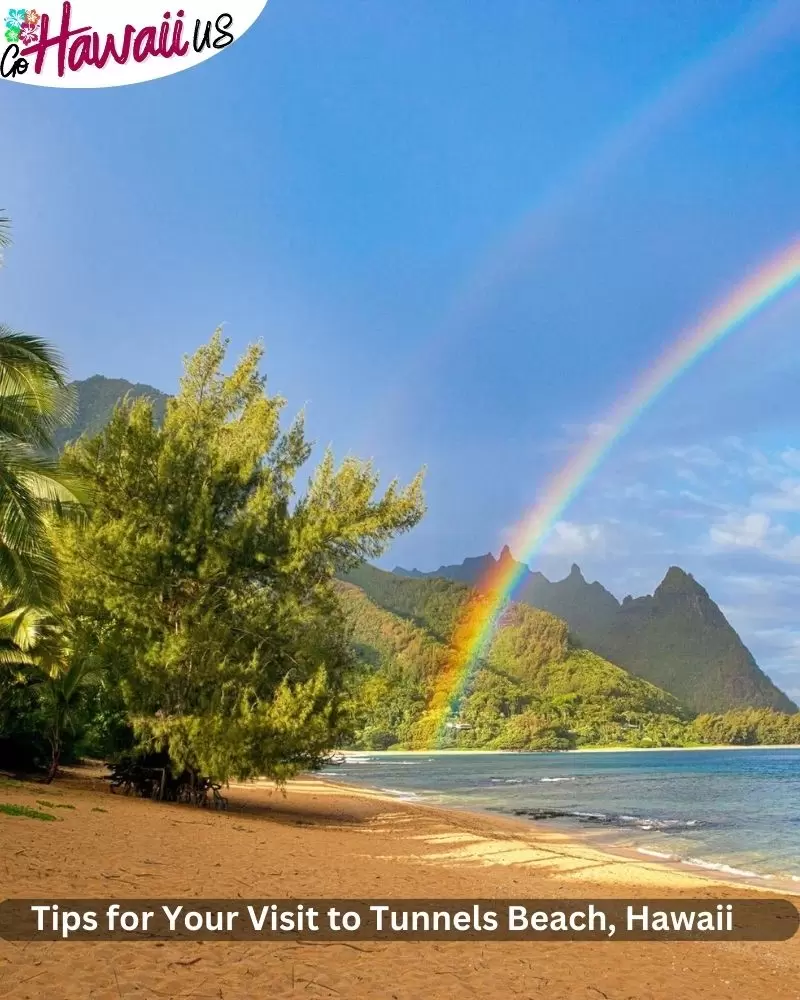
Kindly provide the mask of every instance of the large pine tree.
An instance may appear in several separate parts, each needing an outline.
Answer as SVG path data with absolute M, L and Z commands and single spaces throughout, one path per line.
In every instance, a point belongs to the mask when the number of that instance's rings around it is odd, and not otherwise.
M 351 655 L 332 585 L 333 575 L 381 552 L 394 535 L 413 526 L 424 512 L 420 475 L 404 489 L 394 482 L 378 497 L 378 476 L 370 464 L 347 458 L 338 466 L 327 452 L 303 493 L 295 493 L 297 478 L 310 453 L 301 418 L 281 431 L 282 398 L 269 395 L 259 370 L 261 348 L 251 347 L 228 376 L 222 373 L 226 344 L 218 333 L 187 362 L 179 394 L 169 402 L 162 425 L 155 421 L 152 401 L 143 399 L 121 404 L 100 436 L 79 442 L 66 453 L 71 468 L 90 483 L 95 500 L 90 524 L 62 533 L 69 597 L 74 610 L 102 623 L 115 642 L 106 644 L 141 746 L 168 750 L 176 768 L 188 767 L 216 779 L 265 775 L 281 778 L 318 764 L 346 727 L 345 690 Z

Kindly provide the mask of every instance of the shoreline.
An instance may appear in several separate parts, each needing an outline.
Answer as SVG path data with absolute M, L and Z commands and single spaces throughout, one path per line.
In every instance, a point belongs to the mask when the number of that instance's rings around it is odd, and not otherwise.
M 51 823 L 0 813 L 0 853 L 8 859 L 2 894 L 11 899 L 95 900 L 116 899 L 241 900 L 556 900 L 576 905 L 613 899 L 645 904 L 657 900 L 683 900 L 691 907 L 769 897 L 769 889 L 738 884 L 637 858 L 614 856 L 606 848 L 524 820 L 399 800 L 384 793 L 310 776 L 289 781 L 283 790 L 264 780 L 230 787 L 227 813 L 112 794 L 97 769 L 75 768 L 48 788 L 30 783 L 4 784 L 0 800 L 53 811 Z M 690 941 L 625 942 L 544 940 L 382 942 L 308 941 L 289 935 L 277 941 L 93 941 L 0 943 L 0 976 L 5 1000 L 116 1000 L 135 997 L 206 997 L 227 1000 L 332 1000 L 471 1000 L 475 997 L 523 997 L 557 1000 L 636 997 L 645 1000 L 737 1000 L 765 996 L 775 1000 L 796 1000 L 800 963 L 800 935 L 787 941 Z
M 332 792 L 357 797 L 364 797 L 406 807 L 478 821 L 502 832 L 506 827 L 524 831 L 537 839 L 547 840 L 554 836 L 567 849 L 590 850 L 606 857 L 610 863 L 617 864 L 623 862 L 648 874 L 660 872 L 694 880 L 702 885 L 729 888 L 773 895 L 800 897 L 800 882 L 794 884 L 788 876 L 755 874 L 751 877 L 712 867 L 714 862 L 695 862 L 672 855 L 668 856 L 610 842 L 608 831 L 576 829 L 575 825 L 555 818 L 534 821 L 526 817 L 503 814 L 450 804 L 431 803 L 417 796 L 394 795 L 374 786 L 352 785 L 332 779 L 308 774 L 304 780 L 329 788 Z M 631 878 L 634 884 L 639 881 L 635 876 Z M 665 877 L 665 886 L 671 881 Z M 297 779 L 289 785 L 296 785 Z
M 723 884 L 734 888 L 795 897 L 800 896 L 800 878 L 787 873 L 753 871 L 731 864 L 722 856 L 714 860 L 697 855 L 683 856 L 669 849 L 669 841 L 664 846 L 664 850 L 615 842 L 615 828 L 610 826 L 590 826 L 569 815 L 535 818 L 450 802 L 445 804 L 429 800 L 414 790 L 396 791 L 375 785 L 352 784 L 338 779 L 323 771 L 320 775 L 308 775 L 310 779 L 354 795 L 367 794 L 372 797 L 417 808 L 449 811 L 462 816 L 470 816 L 498 824 L 512 823 L 536 835 L 541 832 L 556 831 L 568 841 L 597 850 L 616 860 L 623 859 L 632 864 L 643 865 L 690 876 L 715 885 Z M 349 752 L 348 757 L 395 756 L 396 752 Z M 454 751 L 440 751 L 436 756 L 445 755 Z
M 420 755 L 431 756 L 454 755 L 511 755 L 544 754 L 553 755 L 593 753 L 679 752 L 735 750 L 740 751 L 800 749 L 800 744 L 718 744 L 712 745 L 705 744 L 693 746 L 643 747 L 621 746 L 581 747 L 568 750 L 529 750 L 525 751 L 463 748 L 420 750 L 353 750 L 337 749 L 334 753 L 349 757 L 404 756 Z

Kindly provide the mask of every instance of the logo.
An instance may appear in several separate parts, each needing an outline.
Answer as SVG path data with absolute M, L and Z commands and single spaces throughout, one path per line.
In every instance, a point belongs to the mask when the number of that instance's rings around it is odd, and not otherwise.
M 9 8 L 0 32 L 0 80 L 49 87 L 74 88 L 101 88 L 127 85 L 157 79 L 195 66 L 227 48 L 256 22 L 268 0 L 179 0 L 173 10 L 162 0 L 78 0 L 77 4 L 66 0 L 58 7 L 49 7 L 45 10 Z

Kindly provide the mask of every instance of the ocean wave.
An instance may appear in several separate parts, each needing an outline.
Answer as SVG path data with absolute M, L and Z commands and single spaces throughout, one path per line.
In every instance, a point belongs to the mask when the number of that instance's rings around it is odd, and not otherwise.
M 772 879 L 774 876 L 770 874 L 763 874 L 743 869 L 736 868 L 724 863 L 708 861 L 704 859 L 694 858 L 685 858 L 680 861 L 686 865 L 720 872 L 721 873 L 741 877 L 764 879 Z
M 687 866 L 696 867 L 740 878 L 768 880 L 775 878 L 773 874 L 761 873 L 735 867 L 723 862 L 716 862 L 698 858 L 684 858 L 672 853 L 659 851 L 650 848 L 638 847 L 637 853 L 661 860 L 680 863 Z M 789 876 L 792 881 L 800 881 L 797 876 Z
M 574 776 L 570 776 L 566 777 L 544 777 L 539 779 L 540 782 L 559 782 L 572 781 L 576 780 Z
M 641 848 L 637 848 L 637 853 L 652 857 L 658 858 L 664 860 L 678 861 L 681 859 L 673 854 L 640 847 Z
M 378 790 L 402 801 L 416 801 L 422 797 L 414 792 L 406 790 L 400 790 L 389 788 L 381 788 Z

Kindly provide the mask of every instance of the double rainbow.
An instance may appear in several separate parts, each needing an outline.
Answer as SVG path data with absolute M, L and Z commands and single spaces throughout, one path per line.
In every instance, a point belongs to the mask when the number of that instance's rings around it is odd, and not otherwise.
M 564 510 L 580 491 L 610 450 L 662 392 L 720 341 L 797 282 L 800 277 L 800 242 L 799 238 L 738 285 L 730 295 L 702 318 L 698 324 L 683 332 L 615 405 L 602 423 L 547 485 L 538 503 L 528 512 L 515 532 L 510 545 L 522 562 L 500 561 L 476 584 L 481 596 L 470 602 L 454 633 L 449 659 L 429 706 L 437 721 L 437 738 L 441 737 L 448 719 L 457 712 L 461 699 L 478 664 L 487 651 L 501 616 L 519 583 L 528 562 L 538 551 Z

